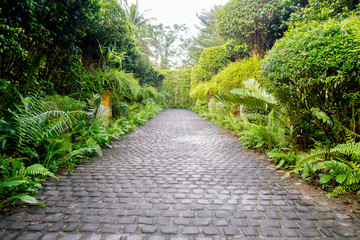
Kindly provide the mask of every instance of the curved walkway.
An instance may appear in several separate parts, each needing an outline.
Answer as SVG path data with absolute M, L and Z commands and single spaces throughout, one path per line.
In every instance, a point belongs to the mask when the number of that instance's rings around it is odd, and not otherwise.
M 339 209 L 333 209 L 327 201 L 303 195 L 297 185 L 279 179 L 282 175 L 273 170 L 273 165 L 261 155 L 249 150 L 243 150 L 237 139 L 206 120 L 187 110 L 166 110 L 143 126 L 121 140 L 114 143 L 114 148 L 106 150 L 103 157 L 97 157 L 76 168 L 73 175 L 62 175 L 58 181 L 50 181 L 38 197 L 47 205 L 47 209 L 35 206 L 17 209 L 17 213 L 8 217 L 0 217 L 0 239 L 93 240 L 128 239 L 128 240 L 163 239 L 179 240 L 188 239 L 357 239 L 360 229 L 359 221 L 348 216 Z

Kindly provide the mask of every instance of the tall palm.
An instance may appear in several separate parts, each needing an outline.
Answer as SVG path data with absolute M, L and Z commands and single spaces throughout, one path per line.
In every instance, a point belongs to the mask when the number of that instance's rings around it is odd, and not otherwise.
M 136 28 L 139 26 L 146 24 L 152 18 L 145 18 L 145 14 L 149 11 L 147 10 L 143 11 L 145 12 L 141 12 L 140 13 L 138 0 L 134 3 L 129 6 L 127 0 L 123 0 L 122 3 L 124 10 L 129 22 Z

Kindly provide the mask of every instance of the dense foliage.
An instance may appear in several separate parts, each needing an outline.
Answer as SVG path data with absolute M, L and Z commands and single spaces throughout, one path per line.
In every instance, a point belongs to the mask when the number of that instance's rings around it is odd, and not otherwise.
M 168 98 L 165 102 L 168 107 L 173 108 L 187 108 L 191 106 L 191 101 L 189 97 L 189 93 L 191 88 L 191 69 L 182 69 L 180 70 L 163 70 L 162 73 L 165 77 L 162 88 L 162 92 L 163 91 L 169 94 Z
M 232 0 L 226 4 L 220 12 L 216 26 L 218 33 L 222 38 L 227 40 L 234 39 L 248 46 L 251 52 L 253 57 L 261 56 L 274 45 L 275 40 L 281 37 L 286 29 L 286 21 L 289 17 L 293 7 L 297 4 L 295 1 L 268 0 L 264 1 L 241 0 Z
M 230 55 L 226 50 L 225 46 L 215 46 L 217 47 L 212 47 L 204 49 L 200 56 L 199 62 L 201 67 L 202 68 L 208 72 L 212 74 L 217 74 L 219 70 L 220 70 L 226 66 L 230 61 Z
M 313 22 L 291 30 L 274 46 L 265 59 L 262 69 L 263 75 L 268 81 L 271 90 L 280 101 L 286 104 L 295 116 L 300 119 L 304 138 L 308 139 L 311 134 L 312 139 L 323 141 L 327 138 L 336 143 L 344 142 L 350 132 L 360 133 L 359 118 L 358 110 L 360 106 L 358 93 L 360 89 L 359 79 L 360 61 L 359 54 L 348 49 L 355 49 L 358 45 L 354 38 L 355 29 L 354 25 L 358 23 L 352 18 L 345 21 L 331 20 L 324 22 Z M 318 130 L 323 131 L 323 135 L 313 135 Z
M 196 75 L 192 73 L 192 90 L 190 96 L 192 98 L 195 100 L 200 100 L 205 102 L 209 102 L 216 94 L 221 94 L 228 93 L 234 88 L 238 88 L 243 87 L 243 82 L 251 78 L 258 78 L 261 65 L 261 61 L 255 58 L 249 58 L 230 63 L 223 69 L 217 74 L 212 77 L 211 81 L 198 81 L 195 86 Z M 192 69 L 200 73 L 201 68 L 196 70 L 196 66 Z M 205 74 L 202 76 L 206 76 Z

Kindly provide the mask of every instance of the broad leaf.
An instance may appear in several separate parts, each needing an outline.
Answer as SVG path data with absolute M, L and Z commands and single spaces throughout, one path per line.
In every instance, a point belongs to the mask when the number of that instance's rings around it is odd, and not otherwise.
M 14 200 L 17 199 L 18 199 L 24 202 L 31 204 L 37 204 L 41 206 L 46 207 L 43 203 L 41 203 L 35 198 L 31 196 L 24 194 L 20 194 L 12 197 L 10 198 Z
M 337 175 L 335 179 L 337 183 L 342 184 L 343 184 L 346 179 L 347 179 L 348 175 L 346 174 L 339 174 L 341 175 Z
M 334 178 L 332 175 L 322 174 L 320 176 L 319 183 L 321 184 L 325 184 Z

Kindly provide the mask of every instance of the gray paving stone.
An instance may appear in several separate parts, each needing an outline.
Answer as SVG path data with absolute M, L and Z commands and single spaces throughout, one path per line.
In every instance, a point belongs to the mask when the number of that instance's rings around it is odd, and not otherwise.
M 239 229 L 235 228 L 227 227 L 225 227 L 224 230 L 225 235 L 230 236 L 237 235 L 241 234 L 240 233 Z
M 211 222 L 207 219 L 195 219 L 193 222 L 194 226 L 208 226 L 210 223 Z
M 266 237 L 280 237 L 282 236 L 278 229 L 272 228 L 261 228 L 262 234 Z
M 63 236 L 59 239 L 62 240 L 80 240 L 83 236 L 83 234 L 67 234 Z
M 150 240 L 165 240 L 165 237 L 161 236 L 151 236 L 147 239 Z
M 43 234 L 40 233 L 25 233 L 18 235 L 16 238 L 16 239 L 21 240 L 37 240 L 41 239 L 41 235 Z
M 75 230 L 78 226 L 78 224 L 76 223 L 70 223 L 65 227 L 64 231 L 67 232 L 71 232 Z
M 80 227 L 80 232 L 96 232 L 98 229 L 100 225 L 98 224 L 84 224 L 84 225 Z
M 107 224 L 103 225 L 103 226 L 101 230 L 102 233 L 115 233 L 119 232 L 121 226 L 117 224 Z
M 220 235 L 220 232 L 218 228 L 214 227 L 204 227 L 203 231 L 205 235 Z
M 125 225 L 124 228 L 124 233 L 135 233 L 137 229 L 138 226 L 135 224 L 131 224 L 129 225 Z
M 157 231 L 157 227 L 155 226 L 145 225 L 147 226 L 143 226 L 141 229 L 141 232 L 146 234 L 155 233 Z
M 188 226 L 190 224 L 190 220 L 188 219 L 178 218 L 174 220 L 174 225 L 179 226 Z
M 101 240 L 102 235 L 101 237 L 101 235 L 97 235 L 93 234 L 94 235 L 90 235 L 85 238 L 85 240 Z
M 161 232 L 164 234 L 177 234 L 177 228 L 173 226 L 167 226 L 162 228 L 161 227 Z
M 41 231 L 45 229 L 48 225 L 44 223 L 38 223 L 40 224 L 35 224 L 31 225 L 27 228 L 29 232 L 30 231 Z
M 257 229 L 255 228 L 241 228 L 242 231 L 245 236 L 258 236 L 259 234 Z
M 228 224 L 226 220 L 224 219 L 214 219 L 213 222 L 214 226 L 228 226 Z
M 200 231 L 198 228 L 194 227 L 186 227 L 184 228 L 182 233 L 185 235 L 197 235 Z

